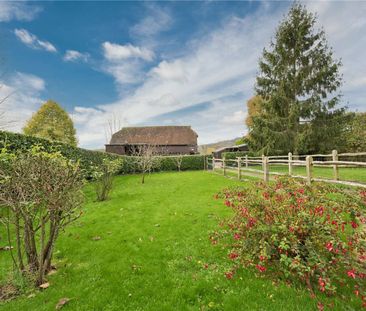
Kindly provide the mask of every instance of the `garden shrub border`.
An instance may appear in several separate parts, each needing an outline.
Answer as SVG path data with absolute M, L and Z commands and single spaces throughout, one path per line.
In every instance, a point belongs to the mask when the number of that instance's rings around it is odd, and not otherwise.
M 8 152 L 13 153 L 31 150 L 32 147 L 37 145 L 42 146 L 43 150 L 47 152 L 59 152 L 68 159 L 80 162 L 80 166 L 86 178 L 91 179 L 93 175 L 94 169 L 98 165 L 102 164 L 104 159 L 113 160 L 118 159 L 122 159 L 122 163 L 120 169 L 118 170 L 118 174 L 124 174 L 139 173 L 134 156 L 126 156 L 91 150 L 75 147 L 59 142 L 50 141 L 46 139 L 26 135 L 18 133 L 14 133 L 5 131 L 0 131 L 0 149 L 6 147 Z M 205 166 L 206 156 L 202 155 L 184 155 L 181 167 L 181 170 L 204 170 Z M 177 165 L 174 159 L 176 156 L 161 156 L 161 161 L 159 167 L 155 168 L 154 171 L 177 171 Z

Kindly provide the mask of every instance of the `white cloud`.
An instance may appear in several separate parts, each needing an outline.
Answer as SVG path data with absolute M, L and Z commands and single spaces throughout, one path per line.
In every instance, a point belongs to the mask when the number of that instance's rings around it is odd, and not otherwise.
M 43 41 L 37 38 L 37 36 L 31 33 L 24 29 L 15 29 L 14 32 L 17 38 L 26 45 L 31 48 L 36 49 L 44 50 L 50 52 L 57 52 L 57 50 L 54 45 L 47 41 Z
M 146 17 L 144 18 L 138 23 L 132 27 L 130 31 L 131 35 L 137 37 L 142 38 L 145 40 L 149 37 L 154 36 L 165 30 L 169 29 L 172 24 L 173 20 L 168 11 L 160 7 L 151 4 L 147 4 L 146 7 L 147 10 Z
M 246 114 L 244 111 L 240 110 L 238 111 L 236 111 L 230 115 L 226 115 L 222 120 L 223 123 L 230 125 L 236 124 L 240 124 L 243 125 Z
M 0 22 L 8 22 L 13 20 L 24 21 L 30 21 L 34 19 L 42 9 L 37 5 L 32 4 L 28 4 L 24 2 L 6 1 L 0 1 Z
M 113 103 L 101 105 L 89 118 L 87 124 L 77 123 L 79 133 L 103 132 L 103 126 L 110 115 L 121 115 L 132 124 L 147 124 L 151 119 L 160 120 L 160 124 L 190 124 L 198 132 L 200 144 L 241 136 L 246 132 L 244 121 L 246 110 L 246 102 L 254 93 L 255 76 L 258 69 L 258 60 L 261 55 L 263 47 L 267 46 L 286 10 L 285 6 L 278 6 L 271 3 L 265 3 L 253 14 L 249 14 L 242 18 L 229 16 L 214 29 L 200 34 L 200 38 L 194 38 L 180 50 L 182 56 L 163 60 L 143 77 L 138 79 L 141 83 L 133 92 Z M 319 10 L 319 25 L 324 26 L 330 45 L 334 47 L 335 57 L 341 57 L 344 65 L 342 72 L 344 76 L 344 101 L 349 103 L 352 109 L 366 110 L 365 97 L 366 60 L 363 55 L 366 48 L 366 28 L 364 16 L 366 15 L 366 3 L 333 3 L 315 2 L 308 5 L 311 10 Z M 210 103 L 206 109 L 188 114 L 183 117 L 172 118 L 169 113 L 203 103 Z M 132 72 L 137 68 L 131 65 L 131 68 L 118 70 L 114 74 L 118 88 L 122 88 L 126 78 L 119 79 L 121 72 Z M 100 140 L 79 141 L 86 146 L 100 146 L 106 141 Z M 140 70 L 136 70 L 140 76 L 145 73 Z M 95 124 L 99 124 L 99 130 L 97 130 Z M 167 117 L 161 116 L 168 113 Z
M 64 55 L 63 60 L 67 62 L 76 62 L 78 61 L 87 62 L 89 58 L 89 54 L 87 53 L 82 53 L 78 51 L 74 50 L 67 50 Z
M 152 74 L 155 74 L 164 80 L 168 80 L 185 81 L 186 79 L 186 74 L 182 61 L 178 59 L 172 62 L 163 61 L 159 63 L 159 65 L 152 70 Z
M 128 59 L 129 58 L 140 58 L 147 61 L 151 61 L 154 57 L 154 52 L 146 48 L 141 48 L 130 44 L 124 45 L 120 45 L 115 43 L 111 43 L 107 41 L 102 44 L 104 55 L 105 58 L 110 61 L 116 62 Z
M 1 120 L 7 125 L 6 129 L 18 132 L 21 130 L 25 123 L 38 108 L 44 100 L 41 99 L 41 93 L 45 88 L 45 81 L 42 79 L 34 75 L 17 72 L 6 82 L 4 81 L 0 81 L 1 88 L 0 89 L 0 98 L 8 97 L 0 107 L 5 113 L 5 120 Z

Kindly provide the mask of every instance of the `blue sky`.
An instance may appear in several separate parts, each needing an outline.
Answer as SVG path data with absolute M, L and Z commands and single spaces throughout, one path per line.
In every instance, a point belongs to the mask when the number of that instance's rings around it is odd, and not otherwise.
M 7 117 L 13 121 L 11 130 L 20 131 L 24 123 L 45 100 L 52 99 L 58 102 L 70 113 L 76 126 L 80 146 L 88 148 L 101 148 L 108 138 L 108 124 L 113 123 L 113 127 L 135 125 L 167 125 L 174 124 L 191 125 L 198 133 L 200 143 L 207 143 L 241 136 L 247 132 L 244 123 L 246 112 L 245 101 L 252 96 L 259 59 L 262 49 L 268 45 L 279 22 L 290 6 L 291 2 L 262 2 L 258 1 L 217 2 L 213 1 L 189 2 L 33 2 L 0 2 L 0 22 L 2 71 L 0 95 L 12 94 L 6 103 Z M 319 15 L 319 27 L 323 26 L 337 58 L 342 58 L 345 83 L 342 88 L 343 101 L 351 110 L 366 111 L 366 60 L 364 53 L 366 46 L 366 2 L 316 2 L 306 2 L 308 8 Z

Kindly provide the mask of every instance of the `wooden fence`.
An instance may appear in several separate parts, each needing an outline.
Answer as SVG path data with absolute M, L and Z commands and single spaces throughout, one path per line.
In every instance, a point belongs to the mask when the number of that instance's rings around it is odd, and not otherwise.
M 234 172 L 240 181 L 243 175 L 247 174 L 251 176 L 261 174 L 264 181 L 268 182 L 271 175 L 288 175 L 297 178 L 304 178 L 309 185 L 314 181 L 320 181 L 329 182 L 362 187 L 366 187 L 366 183 L 359 181 L 348 181 L 340 179 L 339 168 L 365 168 L 365 181 L 366 179 L 366 161 L 363 160 L 351 161 L 349 159 L 358 158 L 365 159 L 366 152 L 356 153 L 342 153 L 338 154 L 337 150 L 333 150 L 331 154 L 297 155 L 293 155 L 289 153 L 285 156 L 271 156 L 251 157 L 247 156 L 234 159 L 225 159 L 207 158 L 206 168 L 212 171 L 222 170 L 223 175 L 228 175 L 228 172 Z M 313 167 L 325 167 L 332 168 L 332 178 L 315 178 L 313 172 Z M 271 171 L 269 165 L 284 166 L 288 166 L 288 173 Z M 306 167 L 306 175 L 294 175 L 294 167 Z M 348 160 L 343 161 L 339 159 L 341 157 L 345 158 Z

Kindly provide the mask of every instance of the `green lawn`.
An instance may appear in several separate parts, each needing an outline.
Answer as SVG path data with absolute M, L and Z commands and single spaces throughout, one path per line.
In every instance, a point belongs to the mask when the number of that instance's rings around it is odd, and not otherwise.
M 357 167 L 353 168 L 339 168 L 339 179 L 345 181 L 351 181 L 365 183 L 366 185 L 366 168 Z M 333 179 L 333 168 L 327 167 L 313 167 L 313 178 Z M 275 165 L 271 164 L 269 168 L 270 172 L 282 173 L 287 174 L 288 172 L 288 166 L 282 165 Z M 294 166 L 293 169 L 293 175 L 306 176 L 306 167 Z M 261 170 L 261 166 L 250 166 L 251 169 L 257 169 Z M 232 171 L 228 174 L 237 176 L 237 173 Z M 242 175 L 244 179 L 246 175 L 244 169 Z M 216 169 L 217 171 L 222 173 L 222 169 Z M 248 172 L 248 174 L 253 175 L 253 172 Z M 261 173 L 257 173 L 262 177 Z M 236 168 L 233 169 L 236 170 Z
M 55 310 L 55 306 L 60 298 L 67 297 L 72 299 L 62 310 L 233 310 L 316 310 L 316 301 L 310 298 L 306 289 L 296 289 L 281 283 L 276 286 L 269 280 L 258 277 L 253 271 L 241 270 L 232 281 L 224 277 L 225 266 L 230 266 L 224 249 L 209 242 L 209 232 L 218 228 L 218 219 L 229 216 L 231 211 L 220 202 L 213 199 L 215 193 L 226 186 L 239 184 L 238 181 L 228 179 L 209 172 L 186 172 L 182 173 L 163 173 L 150 175 L 142 186 L 138 175 L 116 177 L 115 189 L 109 201 L 96 204 L 92 186 L 88 185 L 85 190 L 87 198 L 83 216 L 63 233 L 58 241 L 55 256 L 55 263 L 58 269 L 57 273 L 49 277 L 50 287 L 42 292 L 36 289 L 34 297 L 28 298 L 29 293 L 0 306 L 0 310 Z M 0 256 L 0 278 L 4 278 L 5 271 L 11 268 L 8 252 L 1 251 Z M 334 310 L 353 310 L 352 304 L 336 301 Z M 202 268 L 205 263 L 209 264 L 209 269 Z M 6 243 L 1 235 L 1 244 Z M 92 237 L 101 237 L 97 241 Z

